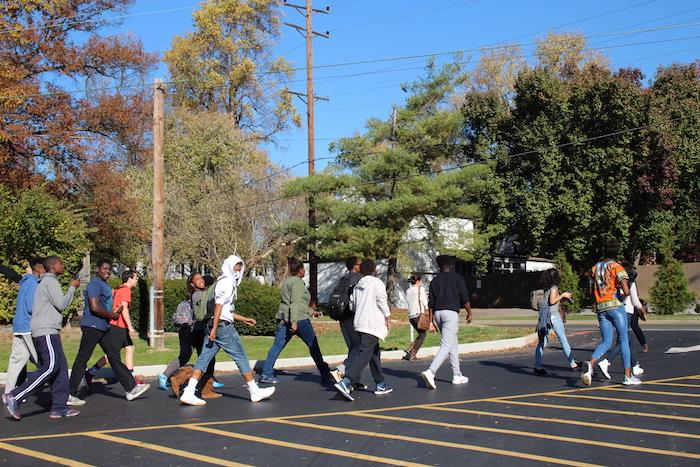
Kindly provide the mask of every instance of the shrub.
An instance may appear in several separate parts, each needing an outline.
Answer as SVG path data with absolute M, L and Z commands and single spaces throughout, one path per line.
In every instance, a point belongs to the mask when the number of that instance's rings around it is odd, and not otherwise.
M 559 272 L 561 280 L 559 287 L 560 291 L 564 292 L 568 291 L 572 292 L 572 296 L 573 302 L 562 301 L 560 306 L 566 307 L 567 311 L 576 313 L 582 310 L 584 295 L 580 287 L 580 281 L 578 276 L 573 270 L 571 265 L 568 261 L 564 252 L 560 250 L 555 255 L 554 259 L 556 267 Z
M 273 285 L 269 285 L 261 284 L 254 280 L 244 280 L 241 284 L 238 291 L 238 297 L 236 303 L 236 310 L 242 315 L 256 319 L 257 323 L 256 326 L 250 327 L 246 325 L 237 323 L 236 327 L 241 335 L 274 335 L 277 324 L 276 316 L 280 302 L 280 295 L 279 288 Z
M 673 314 L 683 312 L 687 307 L 691 305 L 695 295 L 691 291 L 690 293 L 688 280 L 683 272 L 681 263 L 670 255 L 665 255 L 664 260 L 655 275 L 655 281 L 650 292 L 652 305 L 657 314 Z
M 0 324 L 10 323 L 15 313 L 16 303 L 16 298 L 19 287 L 15 284 L 7 280 L 2 276 L 0 276 Z

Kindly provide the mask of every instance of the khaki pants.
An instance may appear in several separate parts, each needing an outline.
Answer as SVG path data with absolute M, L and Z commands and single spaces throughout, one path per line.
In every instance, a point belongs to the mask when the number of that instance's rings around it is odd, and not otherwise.
M 32 338 L 30 334 L 15 334 L 13 337 L 11 353 L 9 359 L 4 393 L 7 394 L 16 387 L 17 380 L 20 374 L 30 360 L 38 366 L 38 358 Z

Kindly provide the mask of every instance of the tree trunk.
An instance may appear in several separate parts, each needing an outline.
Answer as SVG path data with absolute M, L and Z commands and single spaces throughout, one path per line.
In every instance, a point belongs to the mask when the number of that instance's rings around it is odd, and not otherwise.
M 398 293 L 397 295 L 399 281 L 399 277 L 397 267 L 397 257 L 391 257 L 388 262 L 387 277 L 386 287 L 387 291 L 388 299 L 388 303 L 390 307 L 396 307 L 398 300 Z

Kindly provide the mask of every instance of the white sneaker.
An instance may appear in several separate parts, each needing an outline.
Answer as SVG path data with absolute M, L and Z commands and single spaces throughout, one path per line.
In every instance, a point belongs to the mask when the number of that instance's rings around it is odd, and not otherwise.
M 639 376 L 643 374 L 644 373 L 644 369 L 637 363 L 632 369 L 632 374 L 635 376 Z
M 435 376 L 433 372 L 429 369 L 422 372 L 421 371 L 421 376 L 425 382 L 427 386 L 431 389 L 436 389 Z
M 590 362 L 587 361 L 582 363 L 582 367 L 581 380 L 582 383 L 587 386 L 590 386 L 592 382 L 592 373 L 593 371 Z
M 250 398 L 251 402 L 258 402 L 264 399 L 269 399 L 274 392 L 276 388 L 274 386 L 270 387 L 263 388 L 257 387 L 257 389 L 249 389 L 250 393 Z
M 71 406 L 81 406 L 86 404 L 86 401 L 74 396 L 70 395 L 69 396 L 66 405 Z
M 603 374 L 607 379 L 611 379 L 610 373 L 609 372 L 610 362 L 606 359 L 605 359 L 598 362 L 598 366 Z
M 455 375 L 452 380 L 452 384 L 457 385 L 463 384 L 467 384 L 469 382 L 469 378 L 465 376 L 461 375 Z
M 132 390 L 126 393 L 126 398 L 129 402 L 137 398 L 145 392 L 150 388 L 150 384 L 143 383 L 141 384 L 136 384 Z
M 180 398 L 180 403 L 196 406 L 201 406 L 206 405 L 206 401 L 197 397 L 193 391 L 184 390 Z
M 642 381 L 634 375 L 630 375 L 629 377 L 625 376 L 623 380 L 623 385 L 638 385 L 642 384 Z

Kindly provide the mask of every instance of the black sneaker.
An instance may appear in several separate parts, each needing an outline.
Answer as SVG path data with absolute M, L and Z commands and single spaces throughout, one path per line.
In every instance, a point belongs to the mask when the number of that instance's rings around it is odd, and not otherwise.
M 360 390 L 364 391 L 368 389 L 368 387 L 366 384 L 362 383 L 352 383 L 352 385 L 351 385 L 353 390 Z
M 548 372 L 545 369 L 541 368 L 534 368 L 534 369 L 533 373 L 538 376 L 547 376 Z

